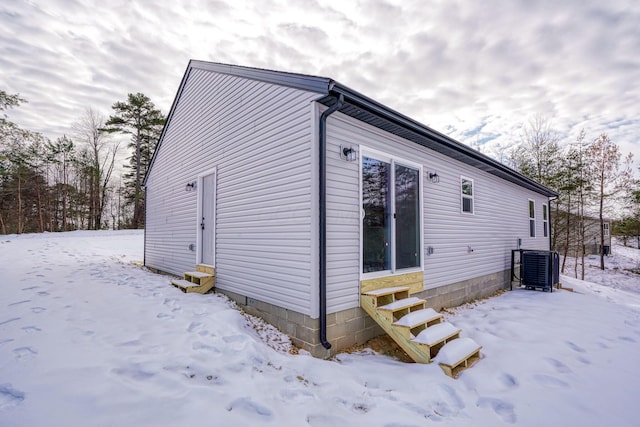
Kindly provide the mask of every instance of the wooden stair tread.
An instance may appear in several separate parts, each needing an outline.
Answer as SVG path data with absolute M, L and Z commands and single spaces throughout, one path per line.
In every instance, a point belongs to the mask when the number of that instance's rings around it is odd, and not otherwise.
M 432 308 L 427 308 L 415 311 L 407 314 L 397 321 L 392 324 L 403 327 L 413 328 L 422 324 L 425 324 L 429 322 L 443 317 L 443 315 L 437 312 Z
M 378 297 L 379 296 L 383 296 L 388 295 L 399 292 L 408 291 L 410 290 L 410 287 L 406 286 L 398 286 L 400 287 L 382 288 L 370 291 L 364 292 L 363 295 L 374 296 Z
M 412 341 L 416 343 L 424 344 L 429 345 L 433 345 L 457 334 L 462 330 L 449 323 L 444 322 L 432 326 L 427 328 L 418 334 Z
M 425 300 L 415 297 L 408 298 L 402 299 L 377 308 L 380 310 L 393 311 L 397 311 L 403 309 L 409 308 L 415 306 L 425 303 Z
M 171 283 L 174 285 L 185 288 L 190 287 L 197 287 L 202 285 L 195 283 L 194 283 L 184 279 L 173 279 Z
M 198 278 L 214 277 L 213 274 L 197 271 L 193 271 L 189 272 L 185 272 L 184 275 L 193 277 Z
M 461 371 L 470 367 L 480 359 L 480 350 L 483 348 L 470 338 L 459 338 L 444 345 L 440 351 L 437 358 L 439 365 L 447 375 L 453 378 L 457 377 Z

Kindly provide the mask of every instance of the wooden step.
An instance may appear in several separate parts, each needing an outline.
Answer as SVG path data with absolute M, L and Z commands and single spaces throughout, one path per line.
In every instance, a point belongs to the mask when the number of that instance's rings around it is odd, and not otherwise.
M 404 327 L 412 329 L 418 326 L 423 325 L 431 326 L 439 323 L 443 320 L 443 315 L 437 312 L 432 308 L 427 308 L 411 312 L 403 317 L 397 321 L 393 323 L 396 326 Z
M 415 342 L 432 346 L 438 343 L 458 336 L 461 330 L 448 322 L 443 322 L 427 328 L 423 331 L 415 338 L 412 340 Z
M 426 328 L 437 324 L 443 322 L 443 315 L 430 308 L 426 308 L 414 311 L 413 311 L 406 314 L 392 324 L 405 339 L 409 340 L 414 338 Z
M 382 288 L 365 292 L 364 291 L 362 295 L 377 296 L 377 297 L 406 291 L 408 292 L 411 288 L 407 286 L 400 286 L 398 287 Z
M 171 284 L 184 292 L 189 292 L 189 289 L 193 288 L 198 287 L 201 285 L 184 279 L 172 279 Z
M 483 348 L 470 338 L 459 338 L 448 343 L 440 349 L 438 360 L 439 365 L 447 375 L 453 378 L 457 378 L 461 371 L 470 367 L 480 359 L 480 350 Z
M 398 287 L 394 287 L 384 288 L 363 292 L 360 299 L 365 298 L 369 300 L 373 307 L 378 307 L 386 305 L 399 300 L 408 298 L 410 289 L 408 286 L 402 286 Z
M 191 272 L 185 272 L 184 275 L 185 277 L 189 276 L 195 278 L 201 279 L 203 278 L 214 277 L 213 274 L 208 273 L 204 272 L 197 271 L 193 271 Z
M 391 302 L 385 305 L 379 306 L 376 307 L 377 311 L 384 317 L 391 328 L 391 324 L 410 312 L 424 309 L 426 301 L 416 297 L 410 297 Z M 362 297 L 366 298 L 369 296 L 364 296 Z
M 421 332 L 414 338 L 410 341 L 423 346 L 429 351 L 430 358 L 434 358 L 442 347 L 448 342 L 459 338 L 460 329 L 447 322 L 443 322 L 427 328 Z
M 394 312 L 409 308 L 418 307 L 424 308 L 425 303 L 426 301 L 422 299 L 415 297 L 411 297 L 396 301 L 377 308 L 381 310 Z

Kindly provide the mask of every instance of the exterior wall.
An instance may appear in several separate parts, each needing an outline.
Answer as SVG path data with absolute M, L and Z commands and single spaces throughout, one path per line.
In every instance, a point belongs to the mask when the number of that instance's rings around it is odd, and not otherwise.
M 336 112 L 328 120 L 327 244 L 328 248 L 327 297 L 329 314 L 359 306 L 360 257 L 360 162 L 347 162 L 339 157 L 339 145 L 351 146 L 360 152 L 363 146 L 424 165 L 422 186 L 424 226 L 423 252 L 425 289 L 429 290 L 482 277 L 497 275 L 494 282 L 485 286 L 504 286 L 502 272 L 510 269 L 511 249 L 517 249 L 517 240 L 522 238 L 522 248 L 549 250 L 549 237 L 543 237 L 542 204 L 547 203 L 547 197 L 528 190 L 490 174 Z M 461 213 L 460 176 L 474 179 L 474 215 Z M 529 238 L 529 199 L 535 200 L 536 226 L 536 238 Z M 428 172 L 438 172 L 439 183 L 429 182 Z M 433 248 L 433 254 L 426 255 L 428 246 Z
M 317 292 L 312 291 L 317 262 L 311 238 L 316 184 L 312 185 L 314 165 L 312 159 L 313 141 L 310 104 L 317 94 L 290 88 L 193 68 L 188 76 L 173 112 L 147 182 L 146 265 L 178 275 L 193 269 L 196 262 L 196 253 L 188 247 L 196 243 L 197 223 L 197 192 L 185 192 L 185 185 L 196 180 L 198 174 L 216 167 L 217 172 L 216 229 L 216 288 L 231 291 L 309 315 Z

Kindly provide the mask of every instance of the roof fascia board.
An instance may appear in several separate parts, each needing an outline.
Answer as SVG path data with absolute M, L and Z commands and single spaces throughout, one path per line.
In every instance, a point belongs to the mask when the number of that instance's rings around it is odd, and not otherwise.
M 164 139 L 165 133 L 171 120 L 174 113 L 176 107 L 183 91 L 191 71 L 192 67 L 191 66 L 192 61 L 190 61 L 186 69 L 173 101 L 171 107 L 167 116 L 156 146 L 143 181 L 142 186 L 146 186 L 147 179 L 154 163 L 158 152 Z
M 367 110 L 376 115 L 384 118 L 419 135 L 435 141 L 465 156 L 480 162 L 486 165 L 491 169 L 496 171 L 495 175 L 503 177 L 505 175 L 513 177 L 517 183 L 549 197 L 558 196 L 556 192 L 506 166 L 487 156 L 449 137 L 423 125 L 416 121 L 381 104 L 335 81 L 331 88 L 337 95 L 342 94 L 347 102 L 353 105 Z
M 256 80 L 322 94 L 328 94 L 331 83 L 331 79 L 316 76 L 276 71 L 264 69 L 225 64 L 210 62 L 190 60 L 190 67 L 224 74 Z

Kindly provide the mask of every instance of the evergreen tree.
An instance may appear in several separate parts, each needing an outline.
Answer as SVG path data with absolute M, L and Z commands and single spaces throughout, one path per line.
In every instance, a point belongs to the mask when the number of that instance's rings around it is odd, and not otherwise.
M 129 158 L 129 164 L 124 166 L 132 170 L 125 175 L 125 183 L 127 187 L 127 201 L 133 204 L 133 218 L 131 228 L 139 228 L 144 226 L 144 195 L 142 191 L 142 183 L 146 174 L 161 131 L 165 120 L 161 112 L 155 106 L 148 97 L 141 93 L 128 94 L 127 102 L 116 102 L 112 107 L 114 114 L 110 116 L 105 125 L 105 130 L 109 132 L 117 132 L 132 136 L 128 147 L 132 149 L 132 154 Z

